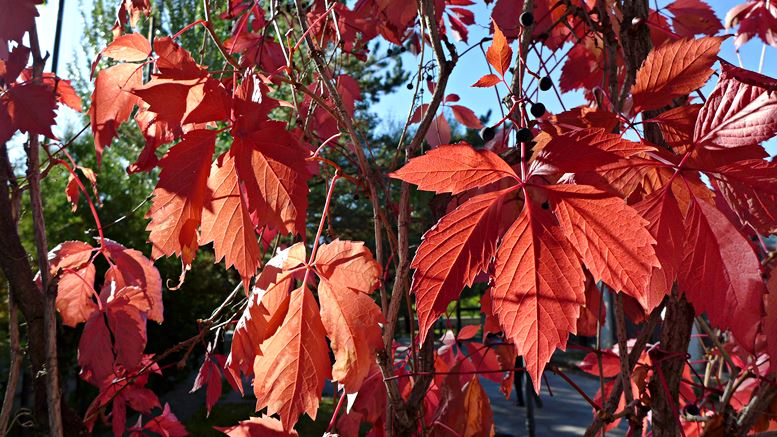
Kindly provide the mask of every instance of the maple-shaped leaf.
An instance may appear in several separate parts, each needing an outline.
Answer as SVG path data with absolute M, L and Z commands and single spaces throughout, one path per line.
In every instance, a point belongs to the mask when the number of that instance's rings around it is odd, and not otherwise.
M 654 248 L 655 241 L 646 228 L 647 221 L 621 199 L 585 185 L 555 185 L 548 188 L 548 194 L 562 230 L 596 280 L 602 280 L 617 291 L 622 291 L 638 299 L 642 299 L 648 284 L 653 267 L 660 267 Z
M 665 7 L 674 15 L 672 22 L 675 31 L 679 36 L 691 38 L 698 34 L 715 35 L 723 26 L 710 5 L 700 0 L 676 0 Z
M 512 178 L 517 180 L 518 176 L 508 164 L 496 154 L 488 150 L 477 150 L 467 143 L 459 143 L 451 145 L 443 145 L 428 152 L 421 156 L 413 158 L 403 167 L 390 174 L 390 176 L 418 186 L 421 190 L 456 194 L 493 183 L 505 178 Z
M 658 123 L 665 142 L 671 147 L 675 148 L 683 146 L 691 145 L 695 124 L 702 105 L 698 104 L 686 104 L 665 111 L 652 119 L 646 121 Z
M 539 391 L 543 369 L 557 347 L 565 348 L 569 332 L 575 333 L 581 305 L 585 303 L 585 280 L 581 266 L 572 248 L 554 223 L 552 215 L 528 201 L 524 210 L 518 219 L 505 233 L 496 254 L 495 284 L 491 292 L 493 311 L 497 316 L 507 338 L 512 340 L 519 354 L 525 357 L 527 371 L 534 382 L 535 389 Z
M 367 295 L 357 290 L 345 287 L 343 283 L 334 283 L 322 278 L 318 286 L 318 294 L 321 306 L 321 320 L 331 341 L 331 347 L 335 356 L 335 362 L 332 371 L 332 378 L 344 386 L 345 393 L 357 393 L 369 373 L 375 352 L 383 347 L 381 326 L 385 320 L 378 305 Z
M 111 240 L 105 239 L 105 248 L 114 265 L 105 273 L 105 284 L 112 284 L 116 289 L 128 286 L 138 287 L 139 292 L 137 298 L 143 300 L 148 309 L 144 309 L 147 313 L 148 318 L 161 324 L 164 318 L 163 314 L 162 285 L 161 276 L 151 260 L 147 258 L 139 251 L 126 248 L 122 245 Z
M 56 104 L 55 96 L 45 84 L 32 81 L 19 85 L 13 86 L 0 98 L 6 108 L 13 129 L 34 134 L 41 134 L 53 139 L 55 138 L 50 128 L 54 123 Z
M 647 315 L 669 294 L 676 279 L 682 256 L 685 233 L 682 225 L 683 217 L 676 199 L 671 189 L 657 191 L 633 207 L 649 222 L 647 228 L 657 242 L 655 249 L 660 267 L 653 267 L 648 286 L 644 294 L 637 299 Z
M 592 171 L 623 159 L 643 152 L 655 150 L 652 146 L 623 139 L 620 135 L 608 133 L 602 129 L 580 129 L 554 136 L 548 142 L 537 149 L 529 170 L 529 175 L 546 175 Z
M 256 410 L 267 407 L 267 414 L 279 414 L 284 430 L 290 431 L 302 413 L 306 413 L 315 420 L 325 380 L 332 377 L 324 327 L 319 316 L 319 309 L 311 292 L 300 287 L 292 292 L 287 315 L 277 332 L 262 345 L 263 354 L 256 359 L 254 365 L 254 392 L 257 398 Z
M 8 40 L 15 41 L 21 44 L 24 35 L 28 30 L 34 27 L 35 17 L 39 16 L 37 9 L 37 5 L 44 2 L 41 0 L 0 0 L 0 8 L 3 12 L 0 16 L 0 42 L 6 46 Z
M 725 37 L 705 37 L 694 40 L 684 39 L 668 42 L 650 52 L 641 67 L 637 72 L 636 81 L 632 88 L 633 104 L 633 112 L 637 113 L 645 110 L 656 109 L 671 103 L 674 98 L 686 95 L 703 86 L 713 72 L 712 67 L 716 60 L 721 44 Z
M 770 362 L 774 362 L 777 357 L 777 328 L 777 271 L 773 268 L 767 282 L 767 291 L 768 293 L 766 298 L 765 313 L 762 323 L 762 330 L 766 334 L 767 352 L 770 358 Z M 777 372 L 777 365 L 771 364 L 771 372 Z
M 260 224 L 270 226 L 278 231 L 299 234 L 304 233 L 307 207 L 308 203 L 307 197 L 308 191 L 307 182 L 311 175 L 307 169 L 305 160 L 307 155 L 281 122 L 273 121 L 266 121 L 261 128 L 245 136 L 234 131 L 234 140 L 230 153 L 235 159 L 238 176 L 245 185 L 249 211 L 258 215 Z
M 54 95 L 58 103 L 65 105 L 78 112 L 82 112 L 81 99 L 69 80 L 58 78 L 55 74 L 44 72 L 40 79 L 33 79 L 33 75 L 32 68 L 25 68 L 20 77 L 20 81 L 29 81 L 38 80 L 48 89 L 50 93 Z
M 713 325 L 725 329 L 729 329 L 741 344 L 749 350 L 753 349 L 763 308 L 764 283 L 761 277 L 760 263 L 751 245 L 721 212 L 705 201 L 693 197 L 687 219 L 687 227 L 683 261 L 679 271 L 678 284 L 698 313 L 706 313 Z
M 714 177 L 711 181 L 713 186 L 722 196 L 741 221 L 750 225 L 758 232 L 764 234 L 771 234 L 777 231 L 777 163 L 757 159 L 755 160 L 744 160 L 716 167 L 711 173 Z
M 139 99 L 128 91 L 141 85 L 143 69 L 140 64 L 119 64 L 100 71 L 95 80 L 94 89 L 91 99 L 92 103 L 89 110 L 91 126 L 94 137 L 96 154 L 99 164 L 104 149 L 109 146 L 112 141 L 116 136 L 119 125 L 128 119 L 135 105 Z
M 507 72 L 512 61 L 512 50 L 509 45 L 505 36 L 502 32 L 498 25 L 494 24 L 494 29 L 493 40 L 486 53 L 486 57 L 489 64 L 502 76 Z
M 425 233 L 411 265 L 415 270 L 412 286 L 412 290 L 416 295 L 420 340 L 422 344 L 429 330 L 440 316 L 446 311 L 449 303 L 458 297 L 463 287 L 472 285 L 478 273 L 485 270 L 495 252 L 497 240 L 500 235 L 503 204 L 506 196 L 512 190 L 508 189 L 475 196 L 444 217 L 432 228 Z
M 85 267 L 75 271 L 63 273 L 58 281 L 57 287 L 56 308 L 62 318 L 63 324 L 73 327 L 88 320 L 90 316 L 98 307 L 93 298 L 96 294 L 94 290 L 94 282 L 96 273 L 96 269 L 94 265 L 90 263 Z
M 183 140 L 168 151 L 158 164 L 161 169 L 158 183 L 153 193 L 154 197 L 147 215 L 151 220 L 146 229 L 149 233 L 149 240 L 152 244 L 152 258 L 174 255 L 181 256 L 184 266 L 190 266 L 198 249 L 198 229 L 201 222 L 203 206 L 208 195 L 207 184 L 215 148 L 216 132 L 208 130 L 194 130 L 185 134 Z
M 379 284 L 381 268 L 374 259 L 370 251 L 362 242 L 358 242 L 336 239 L 330 243 L 321 245 L 316 254 L 315 264 L 317 274 L 339 288 L 345 288 L 369 294 L 376 290 Z
M 207 189 L 211 196 L 206 200 L 202 218 L 200 244 L 214 243 L 216 262 L 225 259 L 226 267 L 235 266 L 245 283 L 256 271 L 260 260 L 261 252 L 248 208 L 241 191 L 236 169 L 235 158 L 228 154 L 224 154 L 213 164 L 207 184 Z
M 210 352 L 207 352 L 203 363 L 198 372 L 190 393 L 192 393 L 206 386 L 206 402 L 207 416 L 209 416 L 212 408 L 216 403 L 221 395 L 222 389 L 222 378 L 220 366 Z
M 757 145 L 777 134 L 777 79 L 771 78 L 721 62 L 722 70 L 718 83 L 699 113 L 694 132 L 694 143 L 714 148 L 727 148 L 751 146 Z
M 143 429 L 157 434 L 163 437 L 183 437 L 189 435 L 184 426 L 172 412 L 168 403 L 166 403 L 162 412 L 144 425 Z
M 288 432 L 284 430 L 281 422 L 273 417 L 264 415 L 260 417 L 249 417 L 249 419 L 241 421 L 236 425 L 225 427 L 215 427 L 213 428 L 231 437 L 251 437 L 255 436 L 278 437 L 297 437 L 298 433 L 293 430 Z

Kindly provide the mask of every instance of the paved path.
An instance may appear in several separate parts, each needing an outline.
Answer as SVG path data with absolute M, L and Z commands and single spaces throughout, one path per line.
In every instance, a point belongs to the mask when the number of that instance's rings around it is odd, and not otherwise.
M 543 408 L 535 408 L 536 437 L 554 436 L 581 436 L 592 421 L 592 410 L 590 406 L 578 393 L 559 377 L 547 371 L 546 375 L 554 396 L 550 396 L 544 384 L 541 395 L 543 403 Z M 497 437 L 518 437 L 526 435 L 525 416 L 526 409 L 515 405 L 515 392 L 507 401 L 499 390 L 498 384 L 481 377 L 481 383 L 491 399 Z M 568 374 L 592 399 L 598 388 L 598 380 L 586 376 L 577 372 L 572 372 Z M 608 436 L 625 436 L 624 430 L 619 428 L 607 433 Z

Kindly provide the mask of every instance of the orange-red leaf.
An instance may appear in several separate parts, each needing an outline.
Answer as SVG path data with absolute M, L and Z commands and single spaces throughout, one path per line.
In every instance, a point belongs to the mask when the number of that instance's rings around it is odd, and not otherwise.
M 55 96 L 46 84 L 27 82 L 20 85 L 13 86 L 0 98 L 0 103 L 5 105 L 11 122 L 12 128 L 25 132 L 44 135 L 50 138 L 55 138 L 50 128 L 54 123 L 56 104 Z
M 622 291 L 642 301 L 653 267 L 660 267 L 654 248 L 655 241 L 646 228 L 647 221 L 621 199 L 585 185 L 554 185 L 548 189 L 550 199 L 562 230 L 596 280 L 602 280 L 617 291 Z
M 306 413 L 315 420 L 325 380 L 331 377 L 329 355 L 325 337 L 325 329 L 320 319 L 318 306 L 309 290 L 300 288 L 293 291 L 287 315 L 277 332 L 263 346 L 263 354 L 256 359 L 254 365 L 254 392 L 257 398 L 257 411 L 267 406 L 267 414 L 279 414 L 284 430 L 290 431 L 302 413 Z
M 460 105 L 451 105 L 450 107 L 453 112 L 455 118 L 458 122 L 471 129 L 479 129 L 483 127 L 482 123 L 472 110 L 464 106 Z
M 424 341 L 428 332 L 439 316 L 445 312 L 449 303 L 458 297 L 464 286 L 472 285 L 478 273 L 485 270 L 494 254 L 501 227 L 502 211 L 505 196 L 511 189 L 477 195 L 461 205 L 457 209 L 443 217 L 435 226 L 425 233 L 411 265 L 415 270 L 413 278 L 412 290 L 416 295 L 416 302 L 420 328 L 420 343 Z
M 56 302 L 56 307 L 62 319 L 63 324 L 74 327 L 83 322 L 87 321 L 90 315 L 98 308 L 92 297 L 95 296 L 94 285 L 96 270 L 94 264 L 88 264 L 87 266 L 77 271 L 63 273 L 59 279 L 58 284 Z
M 135 105 L 139 99 L 128 91 L 142 84 L 142 66 L 135 64 L 120 64 L 100 71 L 97 76 L 92 95 L 92 103 L 89 110 L 91 125 L 94 137 L 96 151 L 99 164 L 104 149 L 108 146 L 116 135 L 119 125 L 128 119 Z
M 344 386 L 345 393 L 354 393 L 358 392 L 369 373 L 375 356 L 375 351 L 383 347 L 382 332 L 379 324 L 386 323 L 381 310 L 369 296 L 357 290 L 333 283 L 322 277 L 318 287 L 318 294 L 321 305 L 321 319 L 331 342 L 331 346 L 335 356 L 335 361 L 332 371 L 332 378 Z
M 497 24 L 494 22 L 494 31 L 492 43 L 487 51 L 486 56 L 488 62 L 502 77 L 506 73 L 510 66 L 512 59 L 512 51 L 504 35 Z
M 575 333 L 581 305 L 585 304 L 585 280 L 580 262 L 559 229 L 554 225 L 552 215 L 528 202 L 526 207 L 516 222 L 506 231 L 496 255 L 495 284 L 491 292 L 493 311 L 497 316 L 506 336 L 513 341 L 519 355 L 524 356 L 528 373 L 532 378 L 536 391 L 540 388 L 542 371 L 557 347 L 565 348 L 569 332 Z
M 114 265 L 105 273 L 105 285 L 110 284 L 117 289 L 128 287 L 137 287 L 146 308 L 140 310 L 147 311 L 148 318 L 159 323 L 163 322 L 162 280 L 159 273 L 152 261 L 147 258 L 139 251 L 127 248 L 111 240 L 105 239 L 105 247 Z
M 131 62 L 136 62 L 145 60 L 150 55 L 152 50 L 151 45 L 147 39 L 142 34 L 136 33 L 131 33 L 120 36 L 116 38 L 106 47 L 101 51 L 101 55 L 107 57 L 120 61 Z
M 264 414 L 262 417 L 249 417 L 249 419 L 241 421 L 236 425 L 228 427 L 213 427 L 217 430 L 231 437 L 252 437 L 256 436 L 269 437 L 297 437 L 298 433 L 292 429 L 290 432 L 284 431 L 282 423 L 278 420 Z
M 211 195 L 206 201 L 202 217 L 202 229 L 200 237 L 200 244 L 206 244 L 213 241 L 217 261 L 225 259 L 226 267 L 234 266 L 238 271 L 245 282 L 249 278 L 255 273 L 260 260 L 261 252 L 247 206 L 242 195 L 233 157 L 225 153 L 214 163 L 208 180 L 208 189 Z
M 492 87 L 496 85 L 502 81 L 499 76 L 492 74 L 487 74 L 478 79 L 478 81 L 473 84 L 472 87 L 478 87 L 482 88 L 487 87 Z
M 721 44 L 725 37 L 704 37 L 696 40 L 683 39 L 669 42 L 651 51 L 638 71 L 635 84 L 632 88 L 633 104 L 633 113 L 659 108 L 668 104 L 676 97 L 683 96 L 703 86 L 713 72 L 711 67 L 715 62 Z
M 176 145 L 158 162 L 162 170 L 155 190 L 152 205 L 146 216 L 151 219 L 146 229 L 150 233 L 148 238 L 152 245 L 152 257 L 156 259 L 165 256 L 176 255 L 181 257 L 185 266 L 190 266 L 198 248 L 198 230 L 202 216 L 202 211 L 207 193 L 207 183 L 211 168 L 212 157 L 215 149 L 216 132 L 207 130 L 195 130 L 187 133 L 181 142 Z
M 517 175 L 504 160 L 494 153 L 488 150 L 477 150 L 467 143 L 460 143 L 449 145 L 444 145 L 429 151 L 424 155 L 412 159 L 404 166 L 389 176 L 418 186 L 420 190 L 457 194 L 461 192 L 487 185 L 505 178 L 519 179 Z
M 372 293 L 379 285 L 380 275 L 380 267 L 373 258 L 369 250 L 362 242 L 357 242 L 337 239 L 328 244 L 321 245 L 317 251 L 315 263 L 317 272 L 320 277 L 324 278 L 333 286 L 339 288 L 345 288 L 368 294 Z
M 765 286 L 761 277 L 760 263 L 750 244 L 721 212 L 705 201 L 693 197 L 687 219 L 688 227 L 683 259 L 678 278 L 678 283 L 698 313 L 706 312 L 712 324 L 723 329 L 730 329 L 732 333 L 743 346 L 749 350 L 753 350 L 763 308 L 762 298 L 765 292 Z

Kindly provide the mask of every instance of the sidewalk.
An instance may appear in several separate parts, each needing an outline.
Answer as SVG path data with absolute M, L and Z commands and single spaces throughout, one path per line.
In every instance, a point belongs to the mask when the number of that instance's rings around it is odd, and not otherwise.
M 543 408 L 535 408 L 535 418 L 536 436 L 581 436 L 592 421 L 592 408 L 583 398 L 560 377 L 550 372 L 545 372 L 553 393 L 552 397 L 548 394 L 547 387 L 543 384 L 541 396 L 544 405 Z M 515 393 L 511 394 L 511 400 L 506 400 L 499 390 L 499 385 L 482 377 L 481 382 L 491 401 L 494 416 L 496 437 L 518 437 L 526 435 L 525 416 L 526 409 L 515 405 Z M 598 381 L 577 372 L 567 373 L 592 399 L 598 388 Z M 608 436 L 625 436 L 625 430 L 618 428 L 607 433 Z

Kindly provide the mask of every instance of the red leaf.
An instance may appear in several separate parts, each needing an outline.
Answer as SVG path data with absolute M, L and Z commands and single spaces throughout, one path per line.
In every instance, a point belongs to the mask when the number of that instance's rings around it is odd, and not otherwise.
M 485 270 L 495 252 L 497 240 L 501 229 L 502 210 L 506 194 L 512 190 L 508 189 L 475 196 L 441 219 L 435 226 L 425 233 L 411 265 L 415 270 L 413 278 L 412 290 L 416 295 L 420 340 L 422 344 L 429 330 L 440 316 L 446 311 L 449 303 L 458 297 L 463 287 L 472 285 L 477 274 Z
M 461 105 L 452 105 L 451 108 L 456 119 L 458 121 L 462 124 L 468 128 L 473 129 L 479 129 L 483 127 L 482 123 L 474 113 L 471 109 Z
M 215 148 L 216 132 L 207 130 L 194 130 L 187 133 L 181 142 L 171 148 L 158 164 L 162 169 L 155 189 L 152 205 L 146 216 L 151 219 L 146 229 L 149 233 L 149 240 L 152 244 L 152 257 L 156 259 L 165 256 L 176 255 L 181 257 L 185 266 L 190 266 L 198 248 L 198 229 L 200 225 L 205 198 L 208 196 L 207 185 L 213 155 Z
M 151 45 L 144 35 L 137 33 L 132 33 L 120 36 L 116 38 L 106 47 L 100 53 L 101 55 L 107 57 L 120 61 L 131 62 L 137 62 L 146 60 L 150 55 L 152 50 Z
M 774 363 L 777 358 L 777 273 L 773 267 L 767 283 L 767 289 L 768 293 L 766 299 L 765 315 L 762 322 L 762 330 L 766 334 L 767 352 L 770 358 L 770 362 Z M 777 372 L 777 365 L 771 363 L 771 372 Z
M 118 243 L 105 239 L 105 246 L 112 261 L 115 265 L 106 272 L 105 279 L 106 284 L 114 283 L 115 289 L 131 286 L 137 287 L 140 293 L 138 299 L 142 300 L 147 312 L 148 318 L 159 323 L 163 323 L 163 309 L 161 276 L 153 263 L 140 252 L 133 249 L 128 249 Z
M 696 40 L 685 39 L 669 42 L 651 51 L 637 73 L 636 82 L 632 88 L 633 104 L 633 112 L 637 113 L 642 111 L 659 108 L 668 104 L 677 97 L 686 95 L 704 85 L 713 72 L 711 68 L 714 63 L 721 44 L 725 37 L 704 37 Z
M 281 122 L 269 121 L 264 123 L 260 129 L 248 135 L 242 136 L 236 132 L 232 132 L 235 138 L 230 153 L 235 159 L 237 175 L 244 184 L 249 212 L 259 214 L 259 225 L 268 225 L 281 232 L 300 234 L 304 233 L 307 210 L 307 197 L 308 191 L 307 182 L 311 175 L 306 166 L 307 155 Z
M 338 289 L 342 288 L 369 294 L 376 290 L 379 285 L 381 268 L 373 258 L 368 248 L 362 242 L 346 241 L 337 239 L 330 243 L 322 245 L 318 249 L 315 261 L 316 271 L 319 276 L 327 280 L 330 284 Z
M 1 100 L 5 103 L 13 129 L 34 134 L 41 134 L 53 139 L 55 138 L 50 128 L 54 123 L 56 103 L 55 96 L 46 85 L 35 82 L 27 82 L 20 85 L 13 86 L 3 95 Z
M 752 72 L 738 68 L 722 61 L 722 70 L 719 82 L 699 113 L 694 133 L 694 143 L 716 148 L 731 148 L 757 145 L 777 134 L 777 80 Z
M 457 335 L 457 341 L 464 341 L 472 339 L 480 330 L 480 325 L 467 325 L 462 328 Z
M 88 244 L 80 241 L 66 241 L 58 245 L 50 251 L 48 256 L 49 260 L 50 274 L 53 276 L 57 274 L 60 269 L 78 269 L 86 265 L 91 258 L 94 248 Z
M 691 38 L 698 34 L 714 35 L 723 27 L 721 22 L 716 16 L 709 4 L 699 0 L 676 0 L 665 7 L 675 16 L 672 21 L 675 33 L 682 37 L 687 37 Z
M 104 312 L 97 311 L 92 313 L 85 325 L 78 346 L 78 364 L 81 368 L 80 374 L 81 378 L 90 383 L 97 386 L 103 385 L 106 380 L 113 375 L 113 347 L 111 339 L 111 332 L 109 331 L 104 319 Z
M 439 114 L 432 122 L 429 129 L 426 134 L 425 139 L 429 146 L 433 147 L 437 147 L 441 145 L 450 143 L 451 139 L 451 127 L 443 114 Z
M 206 199 L 205 206 L 202 216 L 202 228 L 200 238 L 200 244 L 214 243 L 214 248 L 217 262 L 224 258 L 227 268 L 234 265 L 245 282 L 256 272 L 261 254 L 253 224 L 250 218 L 248 207 L 241 192 L 235 164 L 235 157 L 225 153 L 213 165 L 208 181 L 208 189 L 211 197 Z
M 309 290 L 300 288 L 292 292 L 288 313 L 278 331 L 263 346 L 263 355 L 257 358 L 254 364 L 254 392 L 257 398 L 257 411 L 267 406 L 267 414 L 279 414 L 284 430 L 290 431 L 303 411 L 315 420 L 325 380 L 331 377 L 330 363 L 325 336 L 325 329 L 320 319 L 318 306 Z
M 369 373 L 376 351 L 383 347 L 382 333 L 380 325 L 386 323 L 381 310 L 369 296 L 359 291 L 322 278 L 318 287 L 318 294 L 321 305 L 321 318 L 335 356 L 335 362 L 332 371 L 332 378 L 344 386 L 345 393 L 354 393 L 358 392 Z
M 581 313 L 577 323 L 577 336 L 596 336 L 598 332 L 598 328 L 604 325 L 606 318 L 606 313 L 604 309 L 604 304 L 602 300 L 602 291 L 598 288 L 596 283 L 590 273 L 585 272 L 586 283 L 585 288 L 585 304 L 581 309 Z
M 506 178 L 518 179 L 517 175 L 505 161 L 493 152 L 486 150 L 477 150 L 465 142 L 451 145 L 445 145 L 429 151 L 424 155 L 411 159 L 405 166 L 390 174 L 390 176 L 418 186 L 421 190 L 456 194 L 472 189 L 479 188 Z
M 281 267 L 290 252 L 288 249 L 280 252 L 270 260 L 257 278 L 253 292 L 249 298 L 247 306 L 240 318 L 234 330 L 230 353 L 226 363 L 226 367 L 235 381 L 240 381 L 240 374 L 253 375 L 253 365 L 255 357 L 262 354 L 261 347 L 262 343 L 275 333 L 287 314 L 289 302 L 289 293 L 293 284 L 293 277 L 282 273 Z M 242 385 L 238 383 L 238 389 L 242 392 Z
M 727 30 L 738 25 L 739 27 L 736 33 L 735 46 L 738 48 L 756 35 L 766 44 L 777 47 L 777 6 L 770 0 L 751 0 L 733 7 L 727 14 L 725 18 L 725 23 Z
M 42 3 L 42 0 L 0 0 L 0 8 L 3 12 L 0 16 L 0 43 L 6 46 L 8 40 L 15 41 L 22 44 L 22 39 L 25 33 L 34 26 L 35 21 L 35 17 L 39 16 L 36 5 Z
M 617 291 L 623 291 L 639 300 L 643 299 L 651 275 L 652 267 L 659 267 L 654 248 L 655 241 L 646 228 L 647 221 L 640 217 L 636 211 L 619 198 L 613 197 L 592 187 L 583 185 L 556 185 L 549 187 L 549 196 L 563 233 L 572 244 L 589 270 L 597 281 L 602 280 Z
M 93 298 L 96 294 L 93 287 L 96 271 L 94 264 L 89 264 L 85 267 L 76 271 L 63 273 L 59 279 L 58 284 L 56 302 L 56 307 L 60 314 L 63 324 L 74 327 L 83 322 L 87 321 L 92 313 L 96 311 L 98 307 Z
M 567 173 L 578 173 L 593 170 L 643 152 L 655 150 L 652 146 L 623 139 L 621 135 L 608 133 L 601 128 L 575 130 L 554 137 L 537 152 L 529 170 L 530 175 L 549 175 Z
M 202 123 L 221 120 L 227 117 L 229 108 L 229 97 L 219 81 L 205 76 L 190 78 L 185 78 L 184 73 L 178 72 L 171 75 L 162 74 L 153 76 L 152 80 L 141 86 L 136 86 L 130 91 L 147 103 L 150 111 L 157 113 L 160 121 L 178 125 L 193 123 Z
M 278 437 L 294 437 L 299 436 L 297 432 L 293 430 L 289 432 L 284 431 L 283 426 L 280 421 L 264 414 L 262 417 L 251 417 L 247 420 L 241 421 L 236 425 L 229 427 L 215 427 L 213 428 L 231 437 L 251 437 L 255 436 Z
M 668 145 L 674 148 L 684 146 L 689 146 L 692 142 L 694 128 L 701 106 L 698 104 L 686 104 L 663 112 L 650 121 L 658 123 L 664 138 Z
M 676 278 L 681 260 L 685 235 L 683 225 L 683 217 L 676 199 L 671 189 L 664 189 L 656 192 L 633 207 L 649 222 L 648 229 L 656 241 L 655 251 L 661 267 L 653 267 L 648 286 L 644 295 L 636 298 L 648 315 L 671 291 Z
M 96 78 L 89 111 L 92 131 L 94 136 L 96 154 L 99 164 L 104 149 L 108 146 L 116 136 L 119 125 L 128 119 L 135 105 L 139 99 L 128 91 L 142 84 L 142 66 L 134 64 L 120 64 L 100 71 Z
M 678 283 L 698 313 L 706 312 L 711 321 L 714 325 L 723 329 L 730 329 L 733 334 L 744 347 L 752 351 L 761 318 L 763 306 L 762 297 L 766 290 L 761 276 L 759 260 L 749 243 L 716 208 L 693 197 L 687 219 L 688 226 L 683 261 L 679 272 Z
M 164 407 L 163 411 L 160 415 L 155 417 L 144 426 L 144 430 L 153 432 L 163 437 L 181 437 L 189 435 L 184 426 L 171 411 L 169 404 L 166 403 Z
M 206 400 L 207 416 L 209 416 L 212 408 L 216 403 L 221 395 L 222 389 L 222 376 L 218 364 L 213 358 L 209 352 L 207 352 L 203 363 L 199 370 L 190 393 L 194 392 L 207 385 L 206 392 Z
M 19 45 L 9 52 L 6 60 L 0 59 L 0 78 L 4 80 L 6 84 L 13 84 L 25 68 L 28 62 L 31 50 L 23 45 Z
M 494 31 L 492 43 L 487 51 L 486 56 L 488 63 L 503 77 L 509 68 L 512 61 L 512 51 L 504 35 L 500 29 L 499 26 L 494 23 Z
M 777 167 L 777 163 L 758 159 L 756 160 L 745 160 L 717 167 L 713 175 L 712 184 L 722 196 L 741 221 L 750 225 L 760 233 L 771 234 L 777 231 Z
M 585 303 L 585 279 L 579 262 L 558 228 L 554 226 L 552 216 L 529 201 L 516 222 L 506 231 L 496 255 L 495 283 L 492 290 L 493 308 L 507 337 L 513 341 L 519 354 L 525 357 L 527 371 L 533 380 L 535 389 L 539 391 L 543 369 L 557 347 L 565 348 L 569 332 L 575 332 L 581 305 Z
M 601 352 L 602 376 L 606 378 L 616 377 L 620 372 L 620 359 L 619 355 L 610 350 L 606 350 Z M 589 352 L 583 359 L 578 366 L 583 371 L 598 378 L 600 376 L 599 365 L 599 355 L 595 352 Z
M 497 75 L 491 74 L 487 74 L 478 79 L 479 80 L 470 86 L 474 87 L 478 87 L 483 88 L 488 87 L 492 87 L 500 83 L 501 83 L 501 79 Z
M 442 415 L 434 424 L 446 425 L 432 428 L 431 436 L 447 436 L 451 434 L 451 430 L 456 431 L 457 435 L 471 437 L 489 437 L 494 435 L 494 428 L 493 413 L 488 395 L 480 384 L 478 375 L 473 375 L 463 391 L 453 394 L 453 399 L 449 400 Z M 450 387 L 454 390 L 458 391 L 458 387 Z

